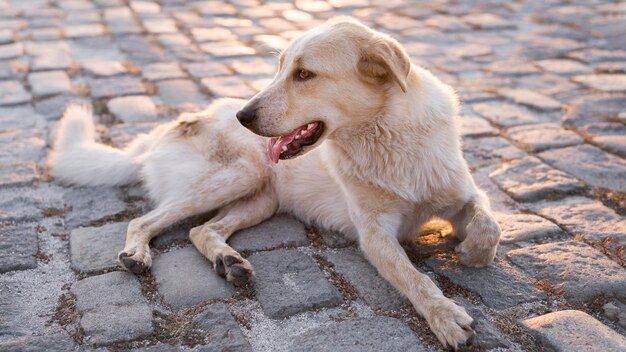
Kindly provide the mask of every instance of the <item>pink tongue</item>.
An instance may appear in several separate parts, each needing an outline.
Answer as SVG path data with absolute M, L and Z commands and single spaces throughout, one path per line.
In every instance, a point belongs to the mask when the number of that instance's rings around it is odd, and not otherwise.
M 296 135 L 304 128 L 307 126 L 302 126 L 289 134 L 289 135 L 277 137 L 271 137 L 268 141 L 267 148 L 267 152 L 270 159 L 274 163 L 278 163 L 282 149 L 282 147 L 288 145 L 294 140 Z

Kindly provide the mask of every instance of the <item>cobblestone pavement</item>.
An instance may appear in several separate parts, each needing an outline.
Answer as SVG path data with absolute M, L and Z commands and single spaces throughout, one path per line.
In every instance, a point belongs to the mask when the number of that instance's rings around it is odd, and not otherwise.
M 457 90 L 464 103 L 460 120 L 466 156 L 478 184 L 488 192 L 504 232 L 496 262 L 485 270 L 459 266 L 453 251 L 455 242 L 445 225 L 434 223 L 405 247 L 416 266 L 430 275 L 448 296 L 455 297 L 479 321 L 473 350 L 626 351 L 626 273 L 623 247 L 626 235 L 626 4 L 601 0 L 424 2 L 343 0 L 282 2 L 162 0 L 158 1 L 95 0 L 0 0 L 0 351 L 128 350 L 167 351 L 178 349 L 204 351 L 440 351 L 440 345 L 405 300 L 379 277 L 353 244 L 336 234 L 308 227 L 285 215 L 234 235 L 231 244 L 247 256 L 259 274 L 255 287 L 237 290 L 218 277 L 188 241 L 188 229 L 206 219 L 195 218 L 173 228 L 153 242 L 154 265 L 150 273 L 137 277 L 118 270 L 115 255 L 123 246 L 127 221 L 150 208 L 141 188 L 72 188 L 54 184 L 44 168 L 52 133 L 68 101 L 91 102 L 98 117 L 101 140 L 121 147 L 135 135 L 186 111 L 196 111 L 219 96 L 250 97 L 269 81 L 276 66 L 275 53 L 302 31 L 338 14 L 351 15 L 403 42 L 415 62 L 431 70 Z

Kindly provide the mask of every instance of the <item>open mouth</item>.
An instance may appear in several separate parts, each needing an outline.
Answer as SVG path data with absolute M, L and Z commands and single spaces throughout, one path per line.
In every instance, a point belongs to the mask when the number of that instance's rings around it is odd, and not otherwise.
M 279 159 L 287 159 L 292 158 L 302 153 L 305 147 L 316 143 L 323 133 L 324 127 L 323 122 L 311 122 L 296 129 L 287 135 L 275 137 L 271 137 L 268 142 L 267 148 L 268 156 L 273 163 L 278 163 Z

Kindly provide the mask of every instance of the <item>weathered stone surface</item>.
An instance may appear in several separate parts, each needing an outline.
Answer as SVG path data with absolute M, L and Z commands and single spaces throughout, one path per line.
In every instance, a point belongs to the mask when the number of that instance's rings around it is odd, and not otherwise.
M 54 352 L 64 352 L 74 350 L 74 343 L 71 339 L 64 331 L 53 335 L 37 336 L 29 336 L 4 339 L 0 343 L 0 350 L 7 352 L 37 352 L 41 351 Z
M 574 132 L 563 129 L 559 124 L 553 123 L 544 123 L 540 124 L 535 124 L 512 127 L 507 130 L 507 135 L 514 143 L 534 152 L 540 152 L 549 149 L 565 147 L 584 143 L 584 140 Z
M 576 76 L 572 78 L 575 82 L 583 84 L 591 88 L 604 92 L 614 93 L 619 92 L 626 92 L 626 74 L 593 74 L 587 75 Z
M 115 77 L 99 78 L 90 80 L 89 85 L 92 98 L 98 99 L 99 98 L 103 98 L 121 96 L 142 94 L 146 93 L 145 89 L 140 80 L 134 77 L 120 76 Z
M 310 330 L 296 337 L 287 350 L 295 352 L 314 351 L 325 352 L 337 351 L 354 352 L 363 352 L 367 351 L 376 352 L 380 351 L 399 352 L 421 352 L 427 350 L 409 328 L 399 320 L 388 317 L 376 317 L 372 318 L 362 318 L 347 320 L 336 323 L 331 323 L 325 326 Z
M 542 122 L 538 116 L 523 107 L 507 103 L 499 102 L 485 102 L 472 105 L 472 110 L 476 113 L 485 118 L 498 125 L 507 127 L 512 126 L 526 124 Z
M 117 75 L 122 74 L 128 71 L 120 61 L 112 60 L 89 60 L 82 62 L 83 68 L 88 72 L 95 76 L 108 77 Z
M 159 95 L 165 104 L 174 106 L 184 104 L 189 104 L 202 106 L 207 104 L 209 102 L 204 95 L 200 92 L 196 86 L 191 80 L 178 79 L 176 80 L 168 80 L 157 82 L 159 93 Z
M 28 81 L 34 94 L 37 96 L 43 96 L 62 93 L 70 91 L 71 85 L 68 77 L 66 73 L 62 71 L 49 71 L 45 72 L 41 72 L 31 73 L 28 77 Z
M 244 84 L 246 83 L 244 81 L 236 77 L 214 77 L 212 78 L 206 78 L 202 79 L 202 83 L 215 97 L 232 97 L 247 98 L 252 97 L 256 92 Z
M 181 70 L 178 64 L 172 63 L 155 63 L 146 66 L 142 68 L 142 73 L 145 78 L 152 81 L 167 79 L 185 78 L 186 74 Z
M 30 100 L 31 96 L 18 81 L 0 81 L 0 105 L 10 105 L 24 103 Z
M 0 60 L 3 60 L 15 58 L 21 56 L 23 52 L 23 47 L 22 43 L 12 43 L 10 44 L 0 45 Z
M 155 121 L 157 118 L 156 107 L 153 101 L 148 96 L 128 96 L 124 97 L 120 97 L 112 99 L 106 104 L 109 110 L 115 117 L 124 122 L 146 122 Z
M 576 177 L 593 186 L 606 188 L 622 192 L 626 192 L 626 161 L 599 149 L 585 144 L 586 145 L 574 146 L 542 152 L 538 156 L 550 164 Z
M 160 124 L 157 122 L 145 122 L 141 123 L 130 123 L 118 124 L 111 127 L 108 132 L 111 139 L 114 145 L 121 147 L 125 146 L 138 136 L 140 134 L 144 133 L 148 133 L 157 126 Z
M 552 201 L 547 200 L 532 204 L 531 208 L 542 216 L 553 220 L 574 235 L 581 235 L 590 240 L 601 240 L 607 238 L 613 238 L 619 243 L 626 244 L 626 225 L 622 216 L 618 215 L 612 209 L 608 208 L 598 201 L 583 197 L 571 197 L 560 200 Z
M 36 112 L 45 117 L 45 119 L 49 121 L 54 120 L 59 120 L 63 114 L 68 105 L 76 103 L 79 104 L 90 105 L 90 101 L 83 97 L 67 94 L 57 95 L 51 97 L 38 100 L 34 103 Z
M 508 160 L 520 158 L 526 155 L 523 151 L 513 145 L 504 138 L 498 136 L 496 137 L 489 137 L 473 139 L 467 138 L 463 140 L 463 149 L 465 158 L 470 166 L 475 167 L 491 164 L 497 161 L 504 160 Z
M 587 73 L 591 71 L 590 67 L 573 60 L 561 59 L 549 59 L 533 62 L 542 69 L 548 72 L 567 75 Z
M 105 187 L 83 187 L 81 188 L 71 188 L 66 191 L 63 198 L 65 203 L 70 209 L 65 218 L 65 222 L 68 229 L 72 229 L 82 225 L 86 225 L 99 220 L 121 214 L 126 210 L 126 204 L 118 197 L 116 189 Z
M 516 202 L 507 194 L 498 187 L 488 175 L 498 168 L 497 165 L 491 165 L 489 166 L 478 169 L 472 173 L 472 175 L 477 186 L 486 193 L 490 201 L 491 207 L 494 211 L 505 213 L 517 213 Z
M 457 119 L 460 127 L 460 132 L 461 136 L 466 137 L 481 137 L 487 135 L 492 135 L 497 134 L 497 130 L 490 125 L 487 121 L 482 118 L 473 116 L 462 116 Z
M 132 273 L 120 272 L 113 272 L 106 274 L 87 278 L 79 281 L 73 285 L 71 291 L 76 297 L 76 308 L 82 315 L 80 323 L 85 333 L 87 342 L 99 346 L 132 340 L 149 335 L 153 332 L 152 319 L 152 312 L 142 294 L 139 282 Z
M 541 341 L 542 345 L 554 351 L 560 352 L 573 351 L 589 352 L 602 351 L 626 351 L 626 338 L 617 333 L 589 315 L 581 311 L 573 310 L 565 310 L 544 315 L 522 321 L 522 325 L 532 334 Z
M 604 315 L 611 320 L 615 321 L 618 324 L 623 328 L 626 328 L 626 304 L 622 303 L 618 301 L 613 301 L 605 304 L 602 308 Z
M 38 250 L 38 240 L 37 232 L 34 225 L 30 224 L 22 224 L 18 225 L 0 225 L 0 274 L 11 271 L 33 269 L 38 265 L 35 256 Z
M 357 242 L 355 238 L 351 238 L 347 235 L 334 231 L 326 230 L 328 229 L 318 228 L 317 232 L 320 236 L 326 245 L 331 248 L 343 248 L 356 245 Z
M 498 91 L 500 94 L 517 103 L 523 105 L 542 111 L 552 111 L 561 109 L 561 104 L 554 99 L 539 93 L 530 90 L 522 89 L 503 89 Z
M 546 296 L 534 287 L 528 278 L 501 259 L 497 259 L 489 266 L 482 268 L 475 268 L 463 266 L 459 263 L 457 259 L 447 254 L 430 257 L 426 262 L 427 265 L 434 269 L 437 274 L 445 276 L 454 283 L 472 291 L 477 293 L 482 299 L 484 304 L 496 310 L 503 310 L 511 308 L 523 303 L 537 301 L 542 299 Z M 502 290 L 503 287 L 515 287 L 515 290 Z
M 274 319 L 279 319 L 310 310 L 339 305 L 343 300 L 339 292 L 327 280 L 325 276 L 310 257 L 296 250 L 276 250 L 269 252 L 259 252 L 248 258 L 255 269 L 257 276 L 256 284 L 257 297 L 266 315 Z
M 277 248 L 284 248 L 304 246 L 309 244 L 306 234 L 306 229 L 303 224 L 291 216 L 282 214 L 284 215 L 278 215 L 260 224 L 237 232 L 230 237 L 229 243 L 232 248 L 238 251 L 252 251 L 267 250 Z
M 70 235 L 70 244 L 72 268 L 82 273 L 92 273 L 115 268 L 117 265 L 117 257 L 119 252 L 124 248 L 128 223 L 126 222 L 107 224 L 100 227 L 83 227 L 73 230 Z
M 159 286 L 159 291 L 165 301 L 176 309 L 193 306 L 199 303 L 210 300 L 230 297 L 235 291 L 232 285 L 228 283 L 214 271 L 209 261 L 193 247 L 186 247 L 158 255 L 153 260 L 152 272 Z
M 574 302 L 584 302 L 600 294 L 607 296 L 616 296 L 623 299 L 626 295 L 626 270 L 593 248 L 580 242 L 569 241 L 564 242 L 545 244 L 510 251 L 507 256 L 513 263 L 517 265 L 528 274 L 538 279 L 546 279 L 557 289 L 565 290 L 567 300 Z
M 383 278 L 378 274 L 376 269 L 364 258 L 362 254 L 353 249 L 347 249 L 334 252 L 330 251 L 323 254 L 334 266 L 333 268 L 347 279 L 357 290 L 360 296 L 369 306 L 375 310 L 392 311 L 411 305 L 410 301 L 400 293 Z
M 207 333 L 207 351 L 231 351 L 235 352 L 252 351 L 252 348 L 242 333 L 240 328 L 229 311 L 227 306 L 222 303 L 216 303 L 209 306 L 203 311 L 192 319 L 197 325 Z M 203 347 L 199 349 L 205 350 Z
M 579 181 L 565 173 L 559 170 L 552 168 L 534 157 L 530 156 L 508 162 L 489 175 L 496 183 L 516 200 L 525 201 L 534 201 L 549 195 L 562 194 L 566 194 L 583 190 L 584 186 Z
M 539 216 L 528 214 L 510 214 L 496 213 L 495 216 L 502 230 L 500 244 L 509 244 L 524 241 L 530 241 L 558 235 L 565 233 L 557 225 Z
M 3 167 L 0 171 L 0 188 L 7 187 L 14 187 L 30 185 L 38 179 L 37 167 L 35 162 L 25 161 L 8 161 L 8 160 L 3 163 Z
M 201 79 L 207 77 L 213 77 L 218 76 L 231 75 L 232 71 L 226 66 L 220 63 L 212 61 L 206 62 L 189 63 L 185 65 L 186 71 L 192 76 L 197 79 Z
M 0 189 L 0 210 L 0 223 L 15 223 L 27 221 L 35 221 L 41 219 L 42 215 L 41 210 L 42 205 L 41 200 L 31 195 L 23 195 L 24 188 L 10 188 L 8 189 Z
M 465 308 L 467 313 L 473 318 L 476 323 L 475 331 L 476 333 L 474 342 L 472 343 L 472 347 L 481 350 L 488 350 L 496 348 L 504 348 L 511 347 L 511 343 L 499 330 L 494 324 L 492 318 L 479 306 L 473 304 L 463 297 L 455 296 L 453 299 L 461 304 Z

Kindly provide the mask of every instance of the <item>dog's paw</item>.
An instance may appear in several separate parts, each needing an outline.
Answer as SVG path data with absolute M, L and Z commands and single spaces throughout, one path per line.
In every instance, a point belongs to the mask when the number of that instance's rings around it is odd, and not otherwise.
M 215 260 L 214 267 L 217 273 L 236 286 L 243 286 L 251 282 L 255 274 L 251 264 L 237 253 L 233 253 L 231 254 L 219 254 Z
M 492 263 L 496 255 L 497 248 L 497 244 L 492 246 L 481 243 L 477 243 L 468 237 L 465 241 L 456 246 L 455 250 L 459 257 L 460 262 L 464 265 L 472 267 L 483 267 Z
M 131 249 L 122 251 L 118 256 L 119 263 L 122 268 L 134 274 L 139 274 L 146 271 L 151 267 L 152 261 L 149 251 L 136 251 Z
M 474 329 L 476 325 L 475 321 L 467 314 L 464 308 L 457 303 L 447 298 L 442 298 L 431 307 L 429 316 L 426 319 L 431 329 L 442 344 L 447 348 L 457 351 L 461 351 L 472 344 L 475 336 Z

